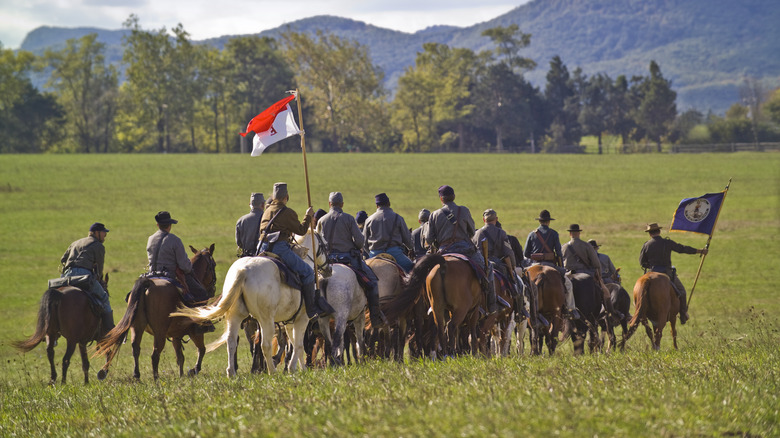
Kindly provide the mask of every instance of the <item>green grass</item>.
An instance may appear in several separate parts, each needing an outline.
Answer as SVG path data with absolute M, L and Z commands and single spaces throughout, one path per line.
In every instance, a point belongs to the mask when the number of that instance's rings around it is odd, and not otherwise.
M 43 345 L 22 356 L 8 344 L 33 333 L 38 303 L 48 279 L 57 276 L 58 261 L 70 242 L 84 236 L 91 222 L 104 222 L 109 229 L 106 263 L 116 320 L 125 310 L 124 295 L 146 264 L 145 241 L 154 230 L 154 213 L 165 208 L 180 222 L 173 230 L 186 244 L 201 248 L 216 242 L 218 289 L 235 255 L 234 224 L 247 210 L 251 191 L 269 192 L 275 181 L 289 182 L 292 208 L 301 213 L 307 204 L 302 161 L 299 154 L 268 154 L 258 158 L 233 155 L 48 155 L 0 156 L 0 361 L 0 436 L 57 435 L 135 436 L 232 435 L 509 436 L 635 436 L 772 436 L 778 434 L 778 342 L 780 338 L 777 295 L 780 216 L 780 153 L 578 156 L 309 154 L 309 165 L 313 207 L 326 209 L 328 192 L 343 191 L 346 212 L 372 211 L 374 195 L 384 191 L 411 227 L 420 208 L 438 208 L 437 187 L 445 183 L 454 186 L 458 203 L 469 207 L 478 222 L 484 209 L 495 208 L 505 229 L 524 241 L 541 209 L 550 209 L 559 232 L 576 222 L 584 228 L 583 238 L 595 238 L 621 269 L 628 289 L 639 276 L 638 251 L 645 239 L 644 223 L 659 222 L 667 229 L 673 212 L 681 198 L 722 190 L 729 178 L 734 178 L 691 304 L 692 321 L 679 328 L 680 351 L 672 351 L 669 330 L 665 332 L 661 352 L 652 352 L 642 329 L 630 340 L 625 353 L 572 356 L 571 343 L 562 344 L 556 357 L 464 358 L 442 362 L 423 361 L 398 364 L 375 361 L 359 366 L 272 376 L 248 376 L 249 359 L 245 342 L 240 344 L 240 377 L 227 380 L 224 347 L 206 356 L 201 376 L 179 380 L 171 346 L 162 353 L 160 383 L 151 382 L 150 337 L 143 342 L 140 383 L 131 382 L 132 359 L 129 346 L 123 347 L 107 381 L 97 383 L 94 374 L 101 362 L 93 358 L 91 384 L 83 386 L 79 358 L 72 358 L 68 385 L 48 387 L 48 366 Z M 696 256 L 674 255 L 683 283 L 690 289 L 700 259 Z M 671 233 L 673 239 L 699 248 L 705 244 L 707 236 Z M 194 363 L 194 348 L 186 346 L 186 367 Z M 55 359 L 60 362 L 65 342 L 60 342 Z

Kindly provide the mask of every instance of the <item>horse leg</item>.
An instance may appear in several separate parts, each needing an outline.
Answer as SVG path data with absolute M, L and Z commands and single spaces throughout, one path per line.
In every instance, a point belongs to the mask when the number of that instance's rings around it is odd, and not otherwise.
M 67 340 L 67 344 L 65 353 L 63 358 L 62 365 L 62 383 L 65 384 L 67 376 L 67 371 L 69 367 L 71 357 L 75 350 L 77 344 L 73 341 Z
M 676 319 L 677 318 L 673 317 L 670 322 L 671 327 L 671 331 L 673 339 L 673 344 L 676 351 L 678 349 L 677 340 Z
M 179 370 L 179 377 L 183 377 L 183 372 L 184 358 L 182 344 L 182 338 L 172 338 L 171 340 L 174 350 L 176 357 Z
M 647 321 L 642 321 L 643 324 L 645 328 L 647 334 L 649 338 L 654 349 L 658 349 L 656 347 L 654 330 L 651 328 Z
M 140 379 L 140 374 L 139 363 L 141 348 L 141 340 L 143 336 L 144 330 L 136 327 L 131 328 L 132 336 L 132 350 L 134 361 L 134 370 L 133 377 L 136 379 Z
M 346 318 L 340 316 L 336 318 L 335 328 L 333 333 L 332 352 L 332 356 L 334 360 L 338 365 L 343 366 L 344 364 L 345 344 Z
M 89 383 L 89 371 L 90 367 L 89 358 L 87 352 L 86 343 L 79 343 L 78 345 L 80 353 L 82 365 L 82 369 L 84 373 L 84 383 L 87 384 Z
M 260 347 L 264 357 L 269 375 L 270 374 L 274 374 L 276 370 L 276 367 L 273 360 L 272 343 L 272 339 L 274 335 L 275 327 L 273 320 L 273 318 L 263 318 L 263 321 L 258 320 L 260 328 L 260 334 L 261 338 Z
M 308 320 L 303 316 L 299 316 L 297 320 L 293 323 L 291 328 L 286 328 L 286 332 L 289 340 L 288 343 L 292 345 L 292 353 L 288 369 L 292 372 L 297 370 L 299 366 L 301 370 L 305 370 L 306 368 L 305 358 L 303 352 L 303 340 L 308 324 Z
M 356 347 L 355 354 L 355 363 L 358 364 L 362 361 L 364 354 L 365 349 L 364 332 L 364 323 L 357 322 L 353 322 L 355 333 L 355 343 Z M 364 321 L 364 318 L 361 319 Z
M 50 364 L 50 383 L 55 385 L 57 378 L 57 374 L 54 359 L 54 348 L 56 340 L 58 336 L 56 335 L 47 335 L 47 357 Z
M 236 369 L 234 359 L 236 355 L 238 339 L 238 332 L 242 319 L 240 316 L 235 316 L 227 319 L 226 325 L 227 339 L 226 337 L 228 365 L 226 369 L 226 373 L 228 377 L 234 377 L 236 374 Z
M 151 356 L 153 375 L 154 381 L 158 380 L 159 376 L 159 362 L 161 353 L 164 348 L 166 340 L 165 334 L 167 333 L 167 327 L 165 327 L 165 331 L 155 331 L 153 346 L 153 351 Z
M 205 349 L 204 336 L 202 333 L 200 334 L 189 336 L 197 349 L 198 353 L 197 359 L 195 367 L 189 370 L 188 373 L 189 376 L 193 376 L 197 375 L 201 371 L 202 361 L 205 354 Z

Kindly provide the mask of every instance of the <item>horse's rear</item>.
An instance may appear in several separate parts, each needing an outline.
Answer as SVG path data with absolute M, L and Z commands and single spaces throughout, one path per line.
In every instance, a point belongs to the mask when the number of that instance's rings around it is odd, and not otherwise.
M 554 354 L 558 341 L 558 336 L 564 325 L 564 321 L 561 310 L 565 302 L 565 296 L 564 292 L 565 288 L 561 275 L 555 268 L 548 266 L 537 264 L 532 266 L 527 269 L 530 280 L 535 283 L 538 291 L 538 312 L 550 322 L 550 326 L 547 332 L 538 337 L 538 341 L 532 344 L 532 349 L 534 354 L 540 354 L 543 342 L 547 343 L 549 354 Z
M 603 296 L 601 290 L 593 277 L 586 274 L 574 274 L 571 278 L 573 289 L 573 293 L 576 305 L 581 315 L 580 319 L 574 321 L 574 329 L 572 334 L 572 338 L 575 354 L 582 354 L 584 350 L 585 337 L 589 335 L 589 349 L 592 352 L 598 348 L 600 343 L 597 330 L 598 325 L 598 321 L 603 303 Z
M 632 336 L 640 322 L 644 325 L 648 336 L 655 350 L 659 350 L 664 327 L 668 321 L 671 325 L 674 348 L 677 349 L 676 316 L 679 311 L 679 301 L 668 276 L 660 273 L 650 272 L 639 278 L 634 286 L 635 314 L 629 325 L 627 334 L 621 344 L 622 349 L 626 340 Z M 652 325 L 652 329 L 648 324 L 648 320 Z
M 403 360 L 403 355 L 411 314 L 409 313 L 400 316 L 396 321 L 391 321 L 389 327 L 377 328 L 372 327 L 368 335 L 370 352 L 373 345 L 385 345 L 384 351 L 377 352 L 379 356 L 386 358 L 392 353 L 397 361 Z M 384 313 L 387 309 L 387 304 L 400 295 L 403 285 L 403 278 L 396 264 L 380 257 L 372 257 L 365 262 L 372 270 L 378 278 L 378 292 L 381 309 Z
M 47 344 L 47 357 L 50 363 L 51 377 L 51 383 L 56 382 L 57 378 L 56 368 L 54 362 L 54 349 L 57 339 L 61 336 L 66 339 L 66 348 L 62 364 L 62 383 L 66 383 L 68 369 L 72 355 L 77 347 L 79 348 L 84 376 L 84 381 L 88 384 L 89 359 L 87 353 L 86 344 L 98 338 L 101 321 L 91 310 L 90 303 L 87 293 L 75 287 L 68 286 L 57 289 L 48 289 L 44 294 L 39 305 L 38 320 L 35 333 L 26 340 L 13 343 L 15 347 L 21 351 L 26 352 L 31 350 L 45 339 Z
M 444 355 L 452 355 L 458 352 L 456 348 L 461 324 L 466 323 L 471 340 L 470 350 L 472 354 L 476 354 L 478 350 L 478 336 L 477 329 L 479 318 L 479 305 L 483 303 L 481 285 L 469 263 L 458 258 L 445 256 L 446 266 L 445 270 L 439 265 L 433 267 L 427 277 L 426 291 L 430 301 L 439 341 L 444 350 Z M 447 311 L 450 315 L 447 319 Z
M 326 343 L 331 345 L 331 357 L 336 364 L 344 364 L 344 335 L 347 328 L 347 324 L 351 322 L 355 328 L 359 354 L 363 354 L 364 345 L 363 338 L 363 333 L 365 329 L 365 318 L 366 298 L 354 272 L 347 266 L 340 264 L 332 264 L 332 276 L 321 281 L 320 287 L 328 302 L 335 311 L 331 318 L 335 321 L 332 332 L 329 324 L 331 317 L 319 318 L 320 329 L 325 338 Z

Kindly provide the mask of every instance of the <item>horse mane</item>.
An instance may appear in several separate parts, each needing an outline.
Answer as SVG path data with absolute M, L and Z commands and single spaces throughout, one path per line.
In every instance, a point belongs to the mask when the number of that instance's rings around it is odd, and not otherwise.
M 443 271 L 446 266 L 446 260 L 441 254 L 429 254 L 419 259 L 415 264 L 412 271 L 408 277 L 404 279 L 401 292 L 398 296 L 388 303 L 386 308 L 382 308 L 386 317 L 390 320 L 394 320 L 407 311 L 416 301 L 425 285 L 427 276 L 433 267 L 439 265 Z

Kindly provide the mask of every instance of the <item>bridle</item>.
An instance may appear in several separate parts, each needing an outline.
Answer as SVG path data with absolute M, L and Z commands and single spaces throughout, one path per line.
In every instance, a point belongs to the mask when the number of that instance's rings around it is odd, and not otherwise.
M 203 249 L 197 254 L 203 256 L 201 257 L 206 263 L 207 273 L 211 274 L 211 279 L 208 284 L 203 284 L 207 291 L 212 295 L 216 292 L 216 280 L 217 282 L 216 273 L 216 263 L 212 255 L 208 249 Z
M 313 233 L 317 240 L 317 245 L 316 256 L 313 258 L 307 250 L 306 256 L 313 264 L 319 272 L 323 274 L 323 276 L 328 277 L 331 275 L 332 270 L 330 261 L 325 251 L 325 245 L 319 233 Z M 315 259 L 321 256 L 323 256 L 325 262 L 318 265 Z

